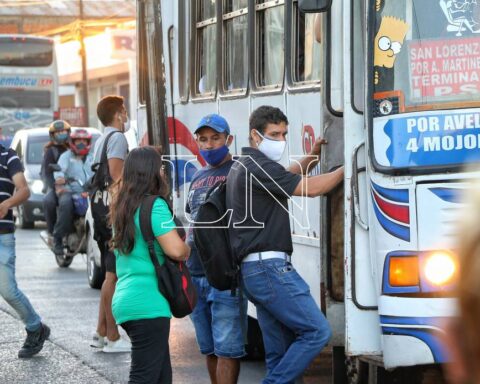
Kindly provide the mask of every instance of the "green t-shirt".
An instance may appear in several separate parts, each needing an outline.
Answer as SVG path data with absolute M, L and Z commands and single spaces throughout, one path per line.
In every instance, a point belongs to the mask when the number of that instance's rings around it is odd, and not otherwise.
M 160 317 L 172 317 L 168 302 L 159 291 L 154 267 L 149 255 L 148 247 L 141 234 L 139 220 L 139 208 L 134 215 L 135 230 L 134 247 L 131 254 L 125 255 L 115 249 L 116 263 L 116 271 L 118 279 L 112 303 L 112 311 L 117 324 L 121 324 L 131 320 L 148 319 Z M 151 216 L 152 226 L 155 237 L 165 234 L 175 228 L 169 208 L 163 199 L 158 198 L 154 203 Z M 160 264 L 164 263 L 164 253 L 157 241 L 155 241 L 155 249 Z

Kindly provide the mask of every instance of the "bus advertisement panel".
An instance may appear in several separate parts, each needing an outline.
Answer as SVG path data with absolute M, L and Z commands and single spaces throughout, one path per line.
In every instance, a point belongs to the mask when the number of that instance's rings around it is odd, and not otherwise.
M 52 39 L 32 37 L 17 35 L 0 35 L 0 124 L 6 145 L 17 130 L 27 128 L 47 126 L 54 118 L 54 112 L 58 110 L 58 77 L 54 49 L 54 43 Z

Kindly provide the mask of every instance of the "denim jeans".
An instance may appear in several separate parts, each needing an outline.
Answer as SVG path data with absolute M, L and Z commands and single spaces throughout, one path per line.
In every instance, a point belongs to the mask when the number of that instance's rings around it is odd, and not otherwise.
M 16 258 L 15 251 L 15 238 L 13 233 L 9 234 L 0 234 L 0 294 L 9 305 L 17 312 L 24 323 L 28 331 L 35 331 L 41 326 L 41 320 L 40 318 L 33 308 L 27 297 L 18 288 L 15 276 L 15 262 Z
M 48 233 L 53 235 L 54 229 L 55 224 L 57 219 L 57 204 L 58 204 L 56 195 L 55 190 L 49 189 L 44 197 L 43 201 L 45 220 L 46 220 Z
M 245 293 L 250 301 L 256 306 L 259 324 L 262 331 L 266 355 L 267 374 L 263 382 L 265 384 L 283 384 L 294 383 L 296 378 L 301 376 L 310 363 L 321 351 L 331 337 L 331 331 L 327 321 L 312 297 L 308 286 L 289 262 L 282 259 L 269 259 L 242 263 L 241 267 L 242 279 Z
M 74 212 L 74 207 L 71 192 L 64 192 L 58 196 L 58 208 L 57 221 L 54 228 L 54 236 L 59 242 L 66 235 L 72 231 L 73 216 Z
M 198 300 L 193 312 L 190 317 L 194 325 L 196 335 L 197 343 L 202 354 L 207 355 L 215 354 L 216 356 L 226 358 L 242 358 L 245 354 L 243 331 L 247 331 L 247 300 L 242 294 L 242 302 L 238 291 L 236 296 L 231 296 L 231 290 L 221 291 L 214 288 L 210 285 L 205 277 L 198 277 L 192 276 L 192 281 L 196 288 L 198 295 Z

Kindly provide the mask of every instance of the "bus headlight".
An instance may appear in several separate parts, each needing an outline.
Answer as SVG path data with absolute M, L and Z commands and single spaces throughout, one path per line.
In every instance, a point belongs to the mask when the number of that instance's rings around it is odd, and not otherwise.
M 446 284 L 451 283 L 456 273 L 457 269 L 457 265 L 453 255 L 446 252 L 439 251 L 433 253 L 426 258 L 424 266 L 424 273 L 427 280 L 434 285 L 438 286 Z
M 44 186 L 42 181 L 40 180 L 35 180 L 31 183 L 30 187 L 31 191 L 35 194 L 42 194 L 43 186 Z

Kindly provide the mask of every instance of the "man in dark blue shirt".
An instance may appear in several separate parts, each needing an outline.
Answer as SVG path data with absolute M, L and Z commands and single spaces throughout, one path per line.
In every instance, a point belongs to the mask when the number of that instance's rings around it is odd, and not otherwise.
M 223 384 L 233 384 L 237 382 L 240 368 L 239 358 L 245 355 L 243 334 L 241 329 L 246 329 L 247 318 L 246 313 L 247 299 L 242 295 L 231 296 L 231 291 L 220 291 L 210 286 L 207 280 L 200 260 L 195 247 L 192 228 L 190 228 L 187 241 L 192 250 L 187 264 L 198 293 L 198 302 L 191 316 L 195 328 L 197 341 L 202 354 L 206 355 L 206 361 L 209 374 L 212 383 Z M 195 134 L 200 153 L 208 165 L 196 172 L 191 181 L 186 210 L 191 215 L 191 222 L 194 222 L 200 205 L 204 202 L 207 192 L 213 187 L 226 180 L 233 162 L 228 146 L 232 143 L 233 138 L 230 134 L 230 129 L 226 119 L 216 114 L 212 114 L 204 117 L 198 125 Z
M 45 341 L 49 337 L 50 331 L 49 327 L 42 323 L 40 318 L 33 308 L 27 297 L 19 290 L 15 277 L 15 226 L 13 216 L 12 207 L 20 205 L 28 199 L 30 194 L 24 175 L 24 168 L 15 151 L 4 147 L 0 144 L 0 294 L 4 299 L 19 315 L 26 327 L 27 337 L 24 344 L 18 353 L 18 357 L 25 358 L 35 355 L 42 349 Z

